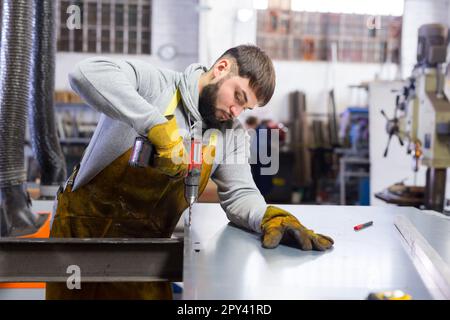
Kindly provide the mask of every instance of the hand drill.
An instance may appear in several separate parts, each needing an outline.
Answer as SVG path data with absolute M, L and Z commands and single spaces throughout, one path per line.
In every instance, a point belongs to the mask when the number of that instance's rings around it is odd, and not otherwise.
M 200 179 L 201 175 L 202 159 L 202 140 L 197 138 L 191 137 L 190 160 L 188 167 L 188 171 L 184 181 L 185 185 L 185 198 L 189 206 L 189 227 L 191 224 L 192 205 L 196 202 L 198 198 Z
M 185 188 L 184 189 L 185 198 L 189 206 L 189 227 L 191 224 L 191 217 L 192 205 L 197 201 L 198 197 L 202 162 L 202 140 L 191 136 L 191 144 L 189 162 L 187 175 L 184 179 Z M 149 166 L 151 159 L 154 155 L 154 148 L 146 137 L 138 137 L 135 142 L 129 162 L 129 166 L 143 168 Z

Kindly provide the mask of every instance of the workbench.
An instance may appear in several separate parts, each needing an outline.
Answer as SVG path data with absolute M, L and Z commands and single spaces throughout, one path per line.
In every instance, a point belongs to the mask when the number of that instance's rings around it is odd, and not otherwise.
M 336 241 L 334 247 L 326 252 L 306 251 L 284 246 L 273 249 L 261 248 L 260 235 L 231 225 L 219 204 L 196 204 L 193 209 L 192 226 L 184 229 L 184 251 L 175 251 L 182 255 L 179 271 L 183 279 L 183 299 L 366 299 L 369 293 L 390 290 L 401 290 L 417 299 L 449 299 L 450 277 L 448 272 L 450 264 L 450 219 L 436 212 L 420 210 L 413 208 L 391 206 L 369 207 L 347 206 L 319 206 L 279 205 L 283 208 L 293 213 L 306 227 L 330 236 Z M 0 299 L 44 299 L 44 289 L 2 289 L 0 293 Z M 353 226 L 373 220 L 373 226 L 354 232 Z M 40 206 L 36 211 L 45 211 L 51 203 L 34 201 L 34 205 Z M 137 281 L 145 281 L 139 268 L 138 275 Z M 179 223 L 187 223 L 187 213 Z M 104 273 L 111 280 L 113 275 Z M 118 277 L 121 282 L 127 279 Z
M 183 272 L 184 284 L 183 299 L 366 299 L 369 293 L 390 290 L 401 290 L 410 295 L 415 299 L 445 299 L 432 280 L 437 270 L 425 271 L 420 269 L 420 264 L 394 223 L 400 217 L 404 217 L 427 239 L 429 244 L 445 263 L 444 269 L 450 265 L 450 218 L 434 212 L 426 212 L 413 208 L 390 206 L 370 207 L 348 206 L 317 206 L 281 205 L 280 207 L 291 212 L 308 228 L 332 237 L 335 241 L 334 247 L 327 252 L 305 251 L 285 246 L 274 249 L 262 249 L 259 235 L 242 230 L 230 224 L 219 205 L 211 204 L 200 204 L 193 209 L 192 226 L 185 234 L 184 268 Z M 353 226 L 373 220 L 373 226 L 354 232 Z

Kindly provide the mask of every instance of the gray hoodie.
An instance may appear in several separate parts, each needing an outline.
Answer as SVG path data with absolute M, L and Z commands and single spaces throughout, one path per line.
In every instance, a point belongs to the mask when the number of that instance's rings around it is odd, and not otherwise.
M 187 130 L 189 113 L 191 120 L 202 121 L 198 108 L 199 93 L 198 84 L 200 75 L 205 72 L 206 68 L 198 64 L 191 65 L 182 73 L 155 67 L 148 63 L 137 60 L 119 60 L 102 57 L 95 57 L 80 62 L 69 76 L 72 88 L 92 107 L 102 113 L 99 123 L 82 159 L 79 171 L 73 187 L 73 191 L 86 184 L 108 165 L 131 147 L 137 135 L 146 135 L 152 126 L 166 122 L 164 112 L 177 88 L 181 91 L 182 101 L 176 109 L 175 114 L 179 128 Z M 233 134 L 219 135 L 211 178 L 217 185 L 221 205 L 230 221 L 240 226 L 261 233 L 260 226 L 267 204 L 254 183 L 248 161 L 249 151 L 248 136 L 239 121 L 235 120 L 233 124 Z M 245 160 L 236 162 L 236 158 Z

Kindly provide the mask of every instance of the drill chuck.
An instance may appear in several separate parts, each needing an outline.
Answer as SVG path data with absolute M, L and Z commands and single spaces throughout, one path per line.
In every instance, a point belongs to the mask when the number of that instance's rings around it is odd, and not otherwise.
M 191 206 L 197 201 L 198 195 L 198 186 L 189 185 L 186 185 L 185 190 L 185 198 L 189 206 Z
M 188 174 L 185 178 L 185 198 L 187 202 L 190 206 L 196 202 L 198 197 L 199 189 L 200 175 L 200 171 L 198 170 L 194 170 Z

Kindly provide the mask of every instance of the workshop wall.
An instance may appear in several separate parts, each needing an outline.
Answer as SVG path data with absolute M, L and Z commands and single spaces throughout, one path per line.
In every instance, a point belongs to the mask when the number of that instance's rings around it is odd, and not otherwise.
M 330 63 L 324 62 L 283 61 L 274 60 L 277 76 L 277 84 L 275 93 L 269 105 L 254 112 L 259 118 L 271 118 L 277 121 L 287 120 L 288 94 L 296 89 L 306 92 L 308 111 L 319 113 L 325 112 L 327 107 L 327 92 L 335 82 L 337 106 L 338 111 L 342 111 L 352 102 L 348 85 L 358 84 L 362 81 L 369 81 L 377 77 L 387 80 L 394 79 L 398 68 L 394 65 L 382 66 L 378 64 L 338 63 L 334 66 Z M 201 0 L 199 56 L 201 62 L 209 66 L 227 48 L 244 43 L 256 43 L 256 12 L 246 21 L 240 21 L 239 14 L 252 9 L 252 0 L 239 1 L 235 0 L 226 1 Z M 249 115 L 244 113 L 241 118 L 244 119 Z M 339 79 L 338 83 L 332 79 Z
M 68 74 L 76 63 L 88 57 L 99 55 L 121 58 L 126 58 L 141 59 L 162 67 L 173 69 L 181 71 L 190 64 L 198 61 L 198 31 L 199 25 L 198 0 L 153 0 L 152 13 L 152 55 L 114 55 L 86 53 L 58 52 L 56 56 L 56 67 L 55 90 L 62 90 L 70 89 L 68 78 Z
M 152 15 L 152 55 L 105 55 L 121 58 L 141 59 L 157 65 L 182 71 L 188 64 L 198 61 L 208 66 L 212 65 L 216 58 L 228 48 L 235 45 L 245 43 L 256 43 L 256 13 L 253 9 L 253 0 L 243 0 L 217 1 L 211 0 L 154 0 Z M 327 91 L 335 84 L 337 105 L 338 111 L 342 111 L 349 105 L 354 104 L 347 85 L 358 84 L 362 81 L 368 81 L 378 76 L 382 79 L 394 79 L 397 69 L 395 65 L 383 66 L 376 64 L 338 63 L 334 66 L 327 62 L 279 61 L 275 60 L 274 64 L 277 72 L 277 87 L 272 101 L 268 107 L 258 110 L 256 114 L 263 119 L 269 117 L 279 121 L 287 120 L 287 101 L 288 93 L 295 90 L 306 91 L 308 111 L 318 113 L 325 112 L 327 105 Z M 58 52 L 56 58 L 56 90 L 62 90 L 69 89 L 68 75 L 76 63 L 94 54 Z M 176 55 L 173 59 L 165 60 L 157 54 L 162 52 L 166 52 L 175 49 Z M 340 79 L 337 83 L 332 79 Z
M 274 96 L 268 106 L 257 110 L 256 112 L 260 118 L 272 118 L 278 121 L 286 121 L 288 116 L 288 94 L 293 91 L 300 90 L 306 92 L 307 111 L 314 113 L 327 113 L 328 96 L 327 92 L 334 86 L 337 107 L 337 111 L 340 112 L 350 105 L 354 106 L 364 104 L 367 96 L 362 92 L 352 92 L 348 86 L 358 84 L 362 82 L 373 80 L 375 77 L 383 79 L 394 79 L 397 70 L 397 66 L 392 64 L 383 66 L 376 64 L 344 63 L 336 63 L 336 66 L 326 62 L 308 62 L 276 61 L 274 63 L 277 75 L 277 85 Z
M 211 66 L 222 53 L 229 48 L 238 44 L 256 44 L 256 12 L 253 8 L 253 0 L 231 0 L 227 1 L 205 0 L 199 0 L 200 7 L 199 50 L 199 62 L 207 66 Z

